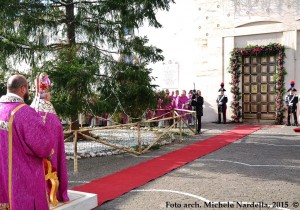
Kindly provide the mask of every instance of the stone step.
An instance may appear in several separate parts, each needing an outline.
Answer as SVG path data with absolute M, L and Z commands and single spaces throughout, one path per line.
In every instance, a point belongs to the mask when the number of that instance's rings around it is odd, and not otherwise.
M 78 191 L 68 190 L 68 193 L 70 200 L 68 203 L 63 203 L 59 202 L 54 208 L 51 204 L 50 206 L 50 210 L 90 210 L 98 206 L 97 197 L 97 195 L 95 194 L 87 193 Z

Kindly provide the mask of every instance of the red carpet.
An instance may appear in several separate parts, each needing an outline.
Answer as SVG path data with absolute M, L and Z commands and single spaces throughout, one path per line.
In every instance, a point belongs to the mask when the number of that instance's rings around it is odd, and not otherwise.
M 239 126 L 234 129 L 213 137 L 203 140 L 180 149 L 150 160 L 128 168 L 108 176 L 98 179 L 86 184 L 73 188 L 74 190 L 97 194 L 98 196 L 98 206 L 105 202 L 116 198 L 127 192 L 163 175 L 194 160 L 217 150 L 235 141 L 260 129 L 263 126 L 244 125 L 246 126 Z
M 295 132 L 300 132 L 300 127 L 297 127 L 293 129 Z

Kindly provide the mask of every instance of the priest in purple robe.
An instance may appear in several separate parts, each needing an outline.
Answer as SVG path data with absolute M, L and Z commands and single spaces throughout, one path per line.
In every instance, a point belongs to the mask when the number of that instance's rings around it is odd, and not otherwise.
M 180 97 L 179 95 L 178 104 L 178 109 L 188 109 L 189 101 L 189 99 L 187 95 L 186 96 L 186 91 L 184 90 L 182 90 L 182 93 Z M 181 115 L 185 115 L 183 117 L 183 118 L 186 122 L 187 118 L 186 115 L 183 114 L 187 113 L 184 111 L 179 111 L 180 116 Z
M 24 103 L 28 96 L 28 83 L 26 77 L 19 75 L 15 75 L 10 77 L 7 83 L 7 95 L 0 97 L 0 209 L 18 210 L 22 209 L 35 210 L 33 209 L 44 210 L 49 209 L 46 193 L 45 178 L 44 174 L 43 159 L 50 156 L 54 142 L 49 136 L 46 127 L 41 118 L 34 109 Z
M 63 202 L 69 202 L 68 191 L 67 193 L 68 187 L 68 176 L 67 171 L 65 150 L 64 143 L 64 139 L 63 128 L 60 120 L 59 119 L 51 102 L 50 103 L 51 97 L 50 92 L 51 82 L 46 73 L 41 73 L 39 77 L 36 80 L 36 97 L 31 105 L 38 113 L 44 121 L 46 125 L 46 129 L 50 132 L 50 137 L 54 143 L 54 154 L 52 155 L 51 162 L 52 166 L 56 168 L 57 175 L 59 182 L 59 187 L 56 196 L 58 201 Z M 48 190 L 48 195 L 50 195 L 51 185 L 48 184 L 47 188 Z

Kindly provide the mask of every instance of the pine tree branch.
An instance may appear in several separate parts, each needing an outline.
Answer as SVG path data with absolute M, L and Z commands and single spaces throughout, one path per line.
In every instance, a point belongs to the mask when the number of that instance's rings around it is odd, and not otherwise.
M 113 77 L 107 75 L 101 74 L 94 74 L 94 76 L 101 77 L 103 77 L 113 79 Z
M 8 37 L 6 37 L 2 34 L 0 34 L 0 38 L 1 42 L 5 45 L 6 44 L 12 45 L 21 49 L 32 49 L 30 48 L 32 47 L 27 44 L 22 43 L 16 40 L 17 39 L 13 40 Z

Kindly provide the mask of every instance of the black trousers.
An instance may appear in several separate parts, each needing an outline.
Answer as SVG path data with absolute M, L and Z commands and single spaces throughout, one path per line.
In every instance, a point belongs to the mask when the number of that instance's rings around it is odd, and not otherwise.
M 226 121 L 226 110 L 222 112 L 219 111 L 218 114 L 218 123 L 221 123 L 221 113 L 223 116 L 223 122 L 225 125 Z
M 287 113 L 288 117 L 287 115 L 287 122 L 285 122 L 289 125 L 291 125 L 291 121 L 290 117 L 291 119 L 291 114 L 293 114 L 294 122 L 295 125 L 298 125 L 297 116 L 296 110 L 297 108 L 289 106 L 287 108 L 288 115 Z
M 202 115 L 197 115 L 197 132 L 201 132 L 201 119 Z

